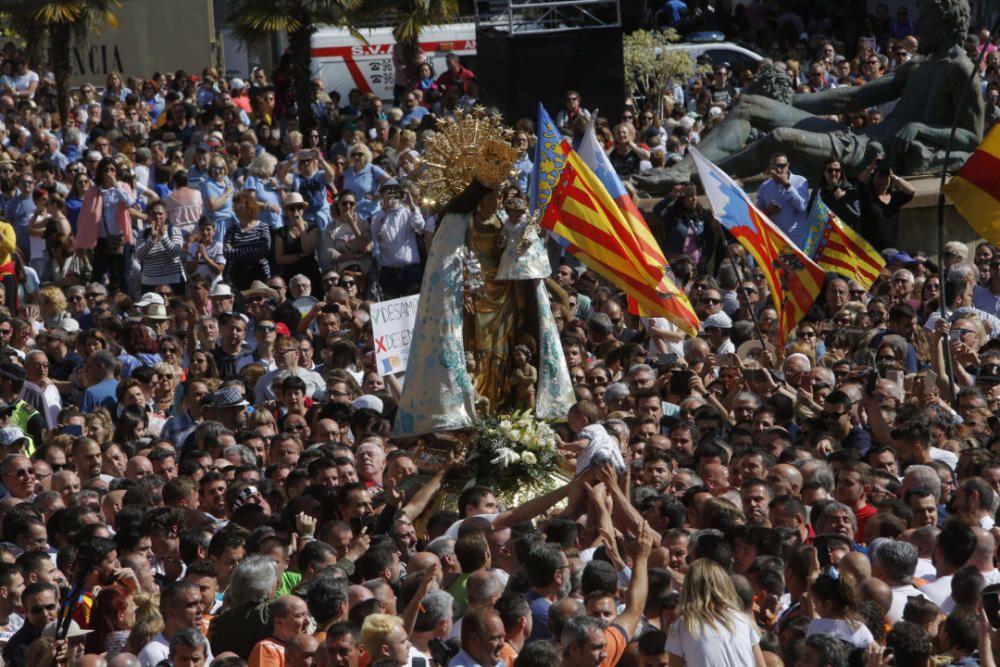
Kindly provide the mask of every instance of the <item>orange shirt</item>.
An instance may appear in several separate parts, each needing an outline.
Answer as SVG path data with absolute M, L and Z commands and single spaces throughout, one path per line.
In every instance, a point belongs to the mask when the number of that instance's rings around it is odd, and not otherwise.
M 258 642 L 254 647 L 250 655 L 248 662 L 248 667 L 284 667 L 285 657 L 285 648 L 283 643 L 274 638 L 268 638 Z
M 512 667 L 517 656 L 517 652 L 510 643 L 505 642 L 501 650 L 500 656 L 506 667 Z
M 620 626 L 612 625 L 604 629 L 606 641 L 606 659 L 601 663 L 600 667 L 614 667 L 622 657 L 628 645 L 628 640 L 623 629 Z

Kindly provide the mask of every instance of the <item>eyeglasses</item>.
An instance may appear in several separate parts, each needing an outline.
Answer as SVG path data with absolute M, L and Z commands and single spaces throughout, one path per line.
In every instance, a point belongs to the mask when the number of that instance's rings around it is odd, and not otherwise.
M 356 286 L 356 282 L 352 280 L 349 281 L 347 280 L 341 282 L 341 284 L 346 287 L 351 287 Z
M 161 353 L 170 354 L 176 353 L 177 352 L 177 348 L 172 346 L 167 346 L 169 347 L 163 347 L 160 349 Z
M 817 334 L 816 333 L 815 331 L 804 331 L 799 333 L 799 337 L 802 338 L 815 338 Z
M 365 157 L 364 153 L 353 153 L 349 155 L 352 158 L 358 158 Z
M 263 333 L 272 333 L 276 331 L 276 327 L 272 325 L 261 325 L 256 327 L 256 331 Z
M 53 603 L 53 604 L 34 606 L 30 608 L 30 612 L 37 615 L 47 611 L 54 611 L 57 609 L 57 605 Z
M 34 475 L 32 468 L 22 468 L 17 470 L 12 473 L 15 477 L 24 478 L 29 477 Z
M 295 424 L 293 425 L 288 425 L 285 427 L 287 431 L 294 432 L 300 432 L 305 430 L 306 425 L 302 424 Z
M 842 170 L 838 168 L 835 168 L 831 167 L 826 169 L 826 173 L 835 173 L 839 174 Z
M 701 304 L 706 305 L 717 305 L 723 302 L 719 299 L 710 298 L 706 297 L 701 299 Z
M 774 169 L 782 170 L 789 167 L 789 163 L 785 162 L 787 163 L 770 163 L 772 164 L 770 166 Z

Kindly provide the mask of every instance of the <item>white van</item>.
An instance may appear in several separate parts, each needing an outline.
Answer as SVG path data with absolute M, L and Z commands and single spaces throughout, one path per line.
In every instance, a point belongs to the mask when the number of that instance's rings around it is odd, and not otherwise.
M 336 90 L 345 104 L 350 90 L 357 88 L 363 93 L 373 92 L 384 100 L 392 100 L 395 81 L 392 52 L 395 41 L 390 27 L 361 30 L 368 44 L 359 41 L 345 28 L 325 27 L 317 31 L 312 37 L 312 77 L 322 79 L 326 91 Z M 426 29 L 421 36 L 420 48 L 432 62 L 436 77 L 445 71 L 445 55 L 452 51 L 467 58 L 476 54 L 475 23 L 457 23 L 444 25 Z
M 756 52 L 734 43 L 725 41 L 721 33 L 714 32 L 698 33 L 688 36 L 689 41 L 666 46 L 666 50 L 683 50 L 689 54 L 697 61 L 699 57 L 707 56 L 714 68 L 724 62 L 729 63 L 731 68 L 731 72 L 737 72 L 746 69 L 755 70 L 764 57 Z

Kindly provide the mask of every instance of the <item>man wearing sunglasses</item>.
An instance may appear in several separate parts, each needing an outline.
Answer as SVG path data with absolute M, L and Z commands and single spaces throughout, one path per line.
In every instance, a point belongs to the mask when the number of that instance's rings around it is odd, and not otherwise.
M 807 207 L 809 199 L 809 187 L 807 179 L 800 175 L 792 173 L 788 156 L 782 153 L 776 153 L 771 156 L 767 172 L 769 179 L 763 183 L 758 191 L 757 205 L 796 245 L 801 246 L 805 239 L 806 229 Z
M 4 663 L 10 665 L 25 665 L 28 647 L 37 639 L 41 637 L 46 626 L 56 620 L 59 600 L 57 589 L 54 585 L 40 581 L 27 586 L 22 595 L 25 612 L 25 623 L 10 639 L 3 651 Z

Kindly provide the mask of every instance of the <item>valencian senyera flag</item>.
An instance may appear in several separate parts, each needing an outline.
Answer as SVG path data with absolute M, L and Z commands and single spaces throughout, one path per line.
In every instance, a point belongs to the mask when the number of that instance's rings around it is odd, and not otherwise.
M 884 258 L 859 234 L 839 219 L 817 194 L 809 210 L 809 223 L 811 227 L 814 220 L 820 223 L 820 231 L 812 247 L 802 249 L 823 269 L 841 274 L 859 283 L 867 291 L 879 276 L 886 263 Z
M 592 118 L 577 152 L 587 166 L 591 168 L 617 205 L 639 243 L 645 263 L 653 267 L 663 267 L 665 274 L 657 288 L 670 298 L 660 301 L 670 314 L 667 318 L 683 330 L 696 330 L 700 324 L 687 296 L 675 285 L 667 260 L 645 221 L 597 139 L 595 130 L 596 112 Z M 629 296 L 629 312 L 642 316 L 651 316 L 651 312 L 646 310 L 639 301 Z
M 944 186 L 943 191 L 970 225 L 984 238 L 994 244 L 1000 243 L 1000 124 L 997 124 L 988 134 L 962 167 Z
M 565 248 L 585 265 L 623 290 L 635 306 L 637 315 L 666 318 L 684 332 L 694 335 L 698 333 L 699 321 L 686 296 L 675 287 L 666 272 L 666 263 L 660 252 L 637 210 L 631 221 L 599 178 L 567 141 L 562 140 L 544 150 L 561 153 L 563 166 L 553 187 L 546 187 L 544 178 L 537 178 L 542 185 L 538 200 L 540 204 L 547 198 L 539 225 L 561 238 Z M 541 123 L 539 141 L 545 141 Z
M 755 206 L 743 190 L 726 174 L 694 148 L 690 148 L 704 189 L 716 217 L 720 222 L 753 257 L 764 273 L 772 294 L 779 321 L 779 336 L 782 346 L 789 333 L 807 313 L 821 292 L 826 273 L 797 246 Z

